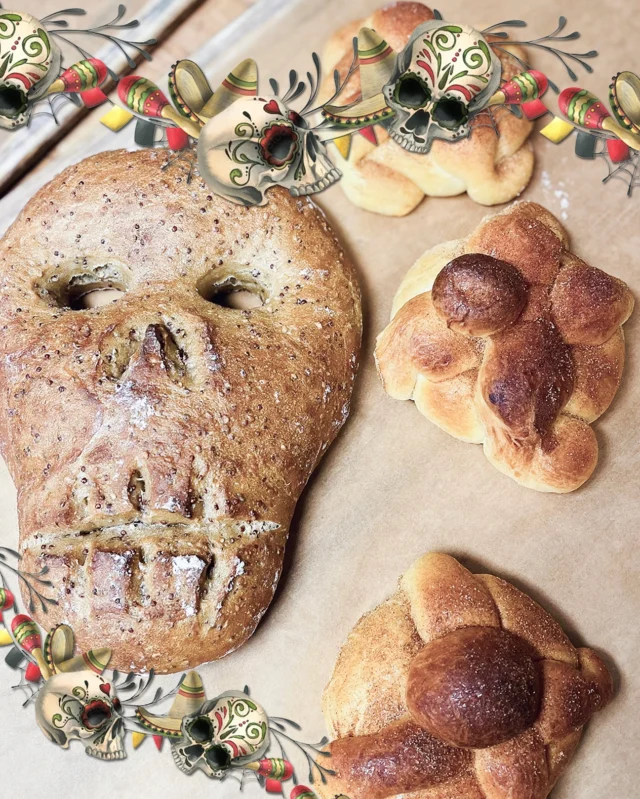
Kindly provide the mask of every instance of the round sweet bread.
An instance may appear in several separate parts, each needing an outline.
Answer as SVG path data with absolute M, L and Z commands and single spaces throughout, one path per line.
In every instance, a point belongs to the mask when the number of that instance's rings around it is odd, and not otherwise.
M 363 209 L 388 216 L 404 216 L 416 208 L 426 196 L 441 197 L 467 193 L 475 203 L 489 206 L 509 202 L 525 189 L 533 173 L 534 153 L 528 140 L 534 124 L 523 116 L 519 118 L 504 107 L 478 113 L 471 121 L 471 136 L 456 142 L 435 140 L 428 154 L 412 153 L 392 139 L 384 125 L 376 124 L 374 128 L 377 144 L 363 135 L 353 134 L 346 158 L 333 146 L 332 158 L 343 174 L 340 185 L 350 201 Z M 352 39 L 361 27 L 373 28 L 399 54 L 417 27 L 434 19 L 434 12 L 424 3 L 400 1 L 387 3 L 367 17 L 348 24 L 336 31 L 327 43 L 321 59 L 327 76 L 321 87 L 320 97 L 325 103 L 334 91 L 333 72 L 337 70 L 342 81 L 346 79 L 353 57 Z M 494 49 L 502 67 L 502 80 L 507 81 L 522 71 L 526 53 L 517 44 Z M 349 79 L 339 99 L 340 106 L 357 101 L 361 91 L 360 75 L 357 69 Z M 500 40 L 487 34 L 486 41 L 499 44 Z
M 17 488 L 23 569 L 33 572 L 47 566 L 58 604 L 34 614 L 46 627 L 65 621 L 73 627 L 80 650 L 103 645 L 113 648 L 112 667 L 175 672 L 225 655 L 247 641 L 272 599 L 282 568 L 285 544 L 295 504 L 312 471 L 348 416 L 361 338 L 360 294 L 352 268 L 320 210 L 308 199 L 297 199 L 275 187 L 265 207 L 244 208 L 212 195 L 199 176 L 190 181 L 184 163 L 171 164 L 165 151 L 105 152 L 66 169 L 30 201 L 0 244 L 0 383 L 0 445 Z M 228 296 L 241 289 L 257 300 L 239 309 Z
M 613 695 L 613 680 L 603 660 L 591 649 L 574 647 L 553 617 L 515 586 L 490 574 L 473 574 L 448 554 L 430 553 L 417 560 L 402 577 L 396 594 L 359 620 L 344 645 L 323 698 L 323 711 L 333 740 L 325 764 L 334 773 L 318 788 L 321 799 L 344 795 L 355 799 L 545 799 L 570 762 L 589 718 L 608 704 Z
M 483 444 L 485 455 L 498 469 L 523 485 L 538 491 L 565 493 L 579 488 L 592 475 L 598 460 L 598 443 L 590 425 L 610 406 L 621 382 L 625 353 L 622 326 L 633 312 L 634 298 L 624 282 L 584 262 L 571 252 L 567 234 L 556 218 L 540 205 L 520 202 L 484 220 L 467 239 L 448 242 L 426 252 L 407 273 L 394 299 L 391 322 L 379 336 L 374 357 L 386 392 L 396 399 L 413 399 L 420 412 L 450 434 L 464 441 Z

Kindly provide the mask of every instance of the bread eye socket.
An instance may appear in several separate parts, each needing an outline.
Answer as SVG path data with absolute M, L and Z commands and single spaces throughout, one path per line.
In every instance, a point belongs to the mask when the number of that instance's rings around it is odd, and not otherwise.
M 408 108 L 418 109 L 423 107 L 431 100 L 431 91 L 429 86 L 417 74 L 409 73 L 400 78 L 394 89 L 394 99 L 401 105 Z
M 237 278 L 231 277 L 221 282 L 213 282 L 205 277 L 199 281 L 196 287 L 198 292 L 205 300 L 221 307 L 236 310 L 250 310 L 264 305 L 264 296 L 262 287 Z
M 461 101 L 451 98 L 444 98 L 436 103 L 432 112 L 433 120 L 439 125 L 447 129 L 456 129 L 468 121 L 468 112 L 467 108 Z
M 127 283 L 122 270 L 114 265 L 106 264 L 71 274 L 57 271 L 45 276 L 34 285 L 35 292 L 49 304 L 65 310 L 78 311 L 96 309 L 119 300 L 127 293 Z
M 126 292 L 110 283 L 104 284 L 99 283 L 83 287 L 82 292 L 76 295 L 72 293 L 69 299 L 69 307 L 73 310 L 82 310 L 98 308 L 118 301 Z

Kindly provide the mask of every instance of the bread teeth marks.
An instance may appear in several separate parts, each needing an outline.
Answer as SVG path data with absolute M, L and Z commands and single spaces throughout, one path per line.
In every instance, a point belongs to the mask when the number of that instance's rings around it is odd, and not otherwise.
M 57 179 L 32 205 L 52 228 L 41 228 L 41 219 L 29 208 L 0 247 L 0 279 L 6 327 L 0 352 L 13 355 L 21 395 L 11 402 L 13 451 L 8 458 L 22 495 L 21 523 L 25 554 L 39 533 L 32 552 L 57 554 L 60 575 L 77 571 L 65 611 L 79 633 L 104 638 L 84 582 L 95 548 L 122 556 L 122 546 L 133 552 L 128 614 L 110 614 L 110 643 L 120 650 L 120 628 L 136 630 L 137 665 L 181 668 L 183 662 L 219 657 L 244 641 L 271 598 L 291 512 L 319 447 L 333 439 L 346 398 L 339 391 L 360 336 L 352 272 L 306 200 L 301 214 L 288 194 L 275 190 L 268 207 L 245 211 L 218 200 L 196 178 L 190 185 L 158 170 L 166 160 L 155 153 L 104 153 Z M 152 583 L 155 555 L 143 541 L 165 534 L 164 557 L 197 556 L 209 565 L 215 551 L 222 573 L 235 556 L 245 565 L 241 575 L 233 561 L 234 588 L 226 597 L 219 624 L 227 626 L 221 636 L 206 625 L 215 615 L 211 609 L 185 617 L 194 602 L 180 599 L 176 622 L 170 613 L 155 623 L 150 601 L 163 602 Z M 116 304 L 77 312 L 44 302 L 34 291 L 34 283 L 50 268 L 55 289 L 77 274 L 73 287 L 84 289 L 89 279 L 117 277 L 93 271 L 107 264 L 127 266 L 127 295 Z M 223 281 L 228 275 L 264 291 L 267 305 L 246 312 L 206 303 L 197 293 L 196 283 L 205 273 Z M 48 202 L 67 195 L 84 178 L 77 200 L 53 216 Z M 227 525 L 229 518 L 246 519 L 245 532 Z M 190 544 L 201 536 L 209 544 L 202 553 Z M 130 663 L 133 654 L 123 645 L 121 665 Z M 323 406 L 322 381 L 333 389 Z M 144 497 L 139 493 L 137 471 L 145 481 Z

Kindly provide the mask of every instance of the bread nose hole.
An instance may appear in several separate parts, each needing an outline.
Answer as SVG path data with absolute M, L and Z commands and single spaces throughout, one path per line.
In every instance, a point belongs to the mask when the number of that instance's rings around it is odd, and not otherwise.
M 187 354 L 179 345 L 169 328 L 163 324 L 152 324 L 147 327 L 143 344 L 143 354 L 148 362 L 157 362 L 165 371 L 173 382 L 182 386 L 187 375 Z
M 129 499 L 134 508 L 140 512 L 144 509 L 146 497 L 146 484 L 144 478 L 139 470 L 135 470 L 131 473 L 128 485 L 128 493 Z

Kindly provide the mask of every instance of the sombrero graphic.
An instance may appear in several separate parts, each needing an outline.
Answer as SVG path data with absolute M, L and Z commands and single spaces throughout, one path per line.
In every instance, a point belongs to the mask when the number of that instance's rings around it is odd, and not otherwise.
M 629 71 L 623 71 L 615 75 L 610 86 L 610 104 L 613 114 L 620 126 L 640 136 L 640 77 Z
M 137 707 L 136 712 L 137 722 L 151 734 L 180 740 L 181 734 L 182 718 L 197 712 L 206 700 L 205 689 L 199 674 L 195 671 L 189 671 L 182 679 L 172 704 L 167 715 L 158 716 L 150 713 L 143 707 Z
M 209 120 L 231 105 L 237 98 L 257 96 L 258 80 L 257 63 L 252 59 L 246 59 L 239 63 L 225 78 L 218 89 L 214 92 L 201 68 L 193 61 L 183 59 L 174 64 L 169 75 L 169 89 L 171 98 L 179 112 L 185 117 L 192 120 L 202 126 Z
M 72 629 L 67 624 L 60 624 L 53 628 L 45 638 L 44 647 L 44 658 L 50 674 L 75 672 L 90 670 L 97 674 L 102 674 L 110 661 L 112 650 L 108 648 L 100 648 L 92 649 L 84 653 L 74 656 L 74 637 Z

